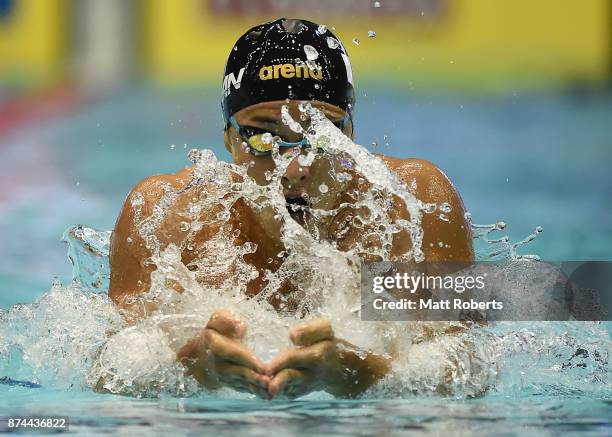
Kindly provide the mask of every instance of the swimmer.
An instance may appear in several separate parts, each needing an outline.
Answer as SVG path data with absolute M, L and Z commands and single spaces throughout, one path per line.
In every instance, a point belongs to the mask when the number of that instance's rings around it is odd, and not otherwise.
M 300 118 L 299 103 L 306 101 L 319 110 L 350 139 L 354 133 L 352 115 L 354 104 L 353 76 L 349 59 L 344 47 L 330 31 L 305 20 L 280 19 L 252 28 L 237 41 L 226 64 L 223 85 L 222 111 L 225 122 L 224 142 L 236 165 L 249 165 L 248 174 L 260 185 L 269 184 L 266 174 L 275 169 L 268 132 L 278 143 L 280 153 L 305 153 L 310 146 L 305 139 L 282 122 L 281 108 L 286 105 L 292 118 L 306 127 L 309 121 Z M 317 319 L 286 332 L 293 346 L 266 363 L 242 343 L 247 326 L 227 309 L 213 308 L 214 313 L 200 333 L 177 350 L 177 359 L 202 386 L 212 390 L 225 386 L 255 394 L 263 398 L 286 397 L 295 398 L 320 389 L 338 397 L 355 397 L 385 376 L 392 366 L 390 358 L 365 351 L 335 336 L 329 320 Z M 150 215 L 169 187 L 178 193 L 172 200 L 155 234 L 161 249 L 172 244 L 180 248 L 182 261 L 186 265 L 198 257 L 198 250 L 219 232 L 239 230 L 240 241 L 256 243 L 257 250 L 243 258 L 261 274 L 247 283 L 247 296 L 254 297 L 266 286 L 262 275 L 266 269 L 278 270 L 284 260 L 275 256 L 284 249 L 280 236 L 282 224 L 264 209 L 256 210 L 239 199 L 232 207 L 230 218 L 222 225 L 204 225 L 195 235 L 190 235 L 180 226 L 186 219 L 182 212 L 193 199 L 193 192 L 184 188 L 194 179 L 192 166 L 176 173 L 149 177 L 137 184 L 127 198 L 112 234 L 110 260 L 111 274 L 109 294 L 115 304 L 138 317 L 146 316 L 140 306 L 133 304 L 134 298 L 149 291 L 154 265 L 150 260 L 153 254 L 137 230 L 142 218 Z M 445 221 L 434 214 L 423 214 L 421 223 L 424 233 L 421 247 L 426 261 L 472 261 L 474 257 L 471 231 L 460 196 L 446 175 L 432 163 L 418 159 L 401 159 L 382 156 L 383 160 L 417 198 L 426 203 L 448 204 Z M 331 177 L 339 159 L 322 151 L 317 159 L 307 166 L 295 156 L 280 179 L 290 217 L 303 227 L 316 227 L 320 239 L 334 242 L 340 251 L 349 251 L 363 234 L 361 230 L 340 228 L 350 217 L 345 208 L 332 217 L 315 217 L 307 212 L 309 207 L 330 211 L 355 200 L 347 194 L 358 176 L 349 181 Z M 397 257 L 410 251 L 411 241 L 406 231 L 394 235 L 390 254 Z M 290 295 L 292 284 L 284 284 L 268 302 L 279 311 L 281 303 L 276 295 Z M 394 219 L 409 219 L 408 211 L 397 203 L 389 208 Z M 202 278 L 210 285 L 220 278 Z M 323 183 L 328 187 L 323 195 L 319 188 Z M 202 211 L 213 217 L 218 211 Z M 202 223 L 215 221 L 202 219 Z

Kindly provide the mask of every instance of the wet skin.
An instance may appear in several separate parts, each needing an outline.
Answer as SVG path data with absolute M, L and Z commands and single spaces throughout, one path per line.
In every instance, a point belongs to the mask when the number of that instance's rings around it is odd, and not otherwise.
M 177 350 L 177 359 L 186 366 L 186 371 L 205 387 L 213 389 L 226 385 L 238 390 L 250 392 L 264 398 L 285 397 L 294 398 L 320 389 L 337 396 L 354 396 L 360 394 L 389 371 L 392 359 L 365 352 L 334 335 L 332 326 L 326 320 L 315 320 L 292 329 L 288 335 L 294 347 L 285 351 L 268 363 L 264 363 L 242 343 L 247 327 L 228 310 L 218 309 L 200 334 Z M 130 298 L 149 291 L 151 272 L 156 268 L 147 260 L 152 256 L 137 230 L 139 217 L 132 205 L 135 196 L 142 195 L 145 203 L 141 206 L 140 217 L 148 216 L 169 185 L 175 189 L 183 188 L 191 179 L 192 168 L 170 175 L 154 176 L 141 181 L 130 193 L 120 214 L 112 236 L 110 256 L 111 276 L 109 295 L 117 305 L 125 309 L 128 318 L 134 320 L 144 317 L 156 308 L 129 303 Z M 424 214 L 422 218 L 424 236 L 421 248 L 427 261 L 472 261 L 474 257 L 470 227 L 465 218 L 465 209 L 459 195 L 447 177 L 435 165 L 423 160 L 382 157 L 390 169 L 395 172 L 418 199 L 428 203 L 448 203 L 451 208 L 446 221 L 440 220 L 437 214 Z M 227 223 L 204 227 L 195 237 L 188 237 L 179 224 L 186 219 L 181 213 L 192 199 L 195 193 L 187 191 L 174 200 L 156 233 L 162 249 L 171 243 L 183 248 L 182 261 L 186 266 L 199 256 L 198 247 L 220 232 L 233 232 L 239 228 L 242 240 L 257 243 L 257 252 L 245 256 L 245 260 L 263 273 L 264 269 L 277 270 L 282 262 L 276 255 L 284 249 L 280 239 L 281 223 L 273 218 L 273 211 L 256 212 L 238 200 Z M 315 160 L 310 167 L 302 167 L 294 157 L 282 178 L 283 191 L 288 202 L 306 198 L 313 208 L 329 210 L 351 200 L 346 193 L 359 177 L 347 182 L 337 182 L 329 172 L 346 171 L 335 157 Z M 296 141 L 301 138 L 281 122 L 281 108 L 285 101 L 259 103 L 234 114 L 240 125 L 262 128 L 289 141 Z M 235 163 L 251 165 L 247 173 L 260 184 L 266 184 L 265 173 L 276 168 L 272 157 L 255 157 L 242 146 L 243 140 L 232 127 L 224 131 L 224 141 Z M 336 240 L 337 230 L 346 214 L 341 211 L 334 217 L 316 221 L 310 215 L 292 214 L 293 218 L 304 226 L 316 226 L 321 238 L 335 241 L 339 250 L 349 250 L 363 234 L 359 229 L 349 230 Z M 404 232 L 394 235 L 391 256 L 399 256 L 411 249 L 409 235 Z M 345 116 L 343 111 L 331 105 L 315 103 L 331 121 L 339 121 Z M 408 219 L 408 212 L 395 198 L 391 214 L 392 219 Z M 247 294 L 254 297 L 265 285 L 260 276 L 247 285 Z M 293 120 L 300 120 L 297 102 L 291 101 L 289 107 Z M 213 286 L 225 277 L 207 277 L 201 281 Z M 352 137 L 353 128 L 350 124 L 343 129 L 345 134 Z M 323 195 L 318 188 L 323 182 L 330 188 Z M 278 309 L 281 301 L 273 297 L 269 302 Z M 291 293 L 291 283 L 278 293 Z M 179 292 L 183 291 L 179 284 L 168 283 Z M 212 218 L 219 211 L 206 211 Z M 266 263 L 269 258 L 275 259 L 273 265 Z M 196 188 L 206 191 L 206 186 Z

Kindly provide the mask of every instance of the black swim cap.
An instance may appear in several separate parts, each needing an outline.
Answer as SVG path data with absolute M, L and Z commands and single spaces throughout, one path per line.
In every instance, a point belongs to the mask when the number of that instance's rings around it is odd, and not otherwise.
M 283 18 L 254 27 L 244 34 L 235 44 L 229 56 L 224 73 L 222 106 L 224 119 L 227 123 L 230 116 L 242 109 L 256 103 L 287 99 L 304 100 L 315 100 L 332 104 L 339 107 L 350 114 L 354 101 L 352 70 L 346 50 L 336 37 L 324 27 L 308 21 Z

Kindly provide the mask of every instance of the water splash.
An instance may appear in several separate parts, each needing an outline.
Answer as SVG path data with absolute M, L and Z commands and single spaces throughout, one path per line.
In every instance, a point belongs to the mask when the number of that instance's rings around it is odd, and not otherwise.
M 451 206 L 426 204 L 415 198 L 384 162 L 344 136 L 324 115 L 306 103 L 298 109 L 312 123 L 304 128 L 284 107 L 281 120 L 293 131 L 303 134 L 311 144 L 325 148 L 337 163 L 335 180 L 363 188 L 352 204 L 330 209 L 309 208 L 309 212 L 321 222 L 343 212 L 344 208 L 366 208 L 369 214 L 352 218 L 358 238 L 342 251 L 316 227 L 302 226 L 292 219 L 282 192 L 281 178 L 298 151 L 280 154 L 276 144 L 273 148 L 274 169 L 265 176 L 269 184 L 259 185 L 248 175 L 248 168 L 218 161 L 210 150 L 192 150 L 188 155 L 194 165 L 191 179 L 181 188 L 160 184 L 161 197 L 146 215 L 143 195 L 134 192 L 129 201 L 136 217 L 138 235 L 150 251 L 156 270 L 152 273 L 150 291 L 131 302 L 148 310 L 150 316 L 129 326 L 116 306 L 102 292 L 108 287 L 108 233 L 99 233 L 84 227 L 73 227 L 65 234 L 74 268 L 72 285 L 56 284 L 36 303 L 16 306 L 0 314 L 0 376 L 50 385 L 101 389 L 138 396 L 153 396 L 163 391 L 184 396 L 201 390 L 174 360 L 174 351 L 199 331 L 217 308 L 232 308 L 249 327 L 245 341 L 265 361 L 290 345 L 286 332 L 301 320 L 296 315 L 331 319 L 336 335 L 373 352 L 395 355 L 393 372 L 364 396 L 408 396 L 418 393 L 449 394 L 460 397 L 476 396 L 496 390 L 502 393 L 554 391 L 610 392 L 608 363 L 611 339 L 600 323 L 501 323 L 451 336 L 443 334 L 456 324 L 439 322 L 403 323 L 384 322 L 366 323 L 360 322 L 359 261 L 364 254 L 390 260 L 389 243 L 395 232 L 408 231 L 413 246 L 406 259 L 423 260 L 421 216 L 438 210 L 443 221 Z M 282 249 L 267 261 L 270 268 L 259 272 L 244 259 L 257 251 L 257 246 L 228 223 L 239 202 L 279 223 Z M 505 259 L 511 262 L 532 262 L 533 256 L 518 255 L 516 250 L 531 241 L 541 230 L 514 244 L 507 237 L 493 238 L 491 234 L 506 228 L 503 222 L 491 225 L 472 225 L 475 240 L 484 246 L 477 256 L 484 260 Z M 388 215 L 388 199 L 393 196 L 402 200 L 410 214 L 410 219 L 394 223 Z M 170 219 L 178 223 L 183 239 L 167 246 L 157 236 Z M 248 298 L 247 282 L 261 276 L 266 284 L 256 298 Z M 219 232 L 206 242 L 198 241 L 197 234 L 205 227 L 218 228 Z M 313 150 L 298 156 L 304 166 L 314 163 L 322 157 Z M 290 278 L 298 286 L 288 294 L 279 295 L 277 290 Z M 186 250 L 199 255 L 184 264 L 181 254 Z M 338 236 L 350 236 L 350 228 L 338 226 Z M 318 191 L 323 198 L 329 192 L 321 185 Z M 510 286 L 520 288 L 520 275 Z M 365 245 L 367 239 L 376 239 L 378 244 Z M 279 300 L 278 311 L 270 303 Z M 373 233 L 372 224 L 382 225 Z
M 66 230 L 61 239 L 68 244 L 68 258 L 73 267 L 72 272 L 72 281 L 78 286 L 88 291 L 107 292 L 110 274 L 108 262 L 108 258 L 110 247 L 110 231 L 98 232 L 90 228 L 77 225 Z
M 317 51 L 313 46 L 309 45 L 305 45 L 304 47 L 304 51 L 308 61 L 313 61 L 317 59 L 319 55 Z
M 56 283 L 51 289 L 34 303 L 14 305 L 9 311 L 0 311 L 0 375 L 5 375 L 13 379 L 32 381 L 46 386 L 71 387 L 88 387 L 87 376 L 99 350 L 112 334 L 122 329 L 124 323 L 119 313 L 106 294 L 88 292 L 76 286 L 66 286 Z
M 326 41 L 329 48 L 331 49 L 335 49 L 339 47 L 340 45 L 337 39 L 336 39 L 332 37 L 327 37 Z
M 527 254 L 521 255 L 517 253 L 518 249 L 526 245 L 532 241 L 543 232 L 542 226 L 537 226 L 533 232 L 523 239 L 517 242 L 512 243 L 507 235 L 491 238 L 491 234 L 501 231 L 506 229 L 507 225 L 502 221 L 492 224 L 481 225 L 472 223 L 471 214 L 466 213 L 466 218 L 470 224 L 472 229 L 472 233 L 475 243 L 477 259 L 481 261 L 519 260 L 523 259 L 540 260 L 540 256 L 533 254 Z

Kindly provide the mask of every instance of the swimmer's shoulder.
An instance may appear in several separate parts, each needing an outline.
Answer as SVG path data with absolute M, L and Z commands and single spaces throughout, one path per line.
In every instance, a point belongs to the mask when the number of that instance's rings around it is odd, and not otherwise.
M 449 178 L 440 168 L 431 162 L 423 159 L 413 158 L 404 159 L 387 156 L 380 156 L 392 171 L 404 181 L 410 191 L 414 194 L 421 200 L 425 202 L 461 202 L 458 192 Z
M 471 228 L 466 216 L 466 210 L 458 191 L 444 172 L 434 164 L 426 160 L 413 158 L 405 159 L 390 157 L 382 157 L 389 167 L 393 171 L 403 180 L 409 190 L 421 201 L 427 203 L 435 203 L 439 207 L 444 204 L 448 205 L 440 213 L 423 215 L 421 224 L 424 232 L 422 247 L 426 259 L 432 261 L 470 261 L 474 259 Z
M 147 210 L 156 204 L 162 196 L 170 190 L 176 190 L 182 188 L 191 180 L 192 168 L 187 167 L 175 173 L 154 175 L 145 178 L 137 183 L 128 195 L 126 200 L 126 204 L 142 204 L 144 210 Z
M 136 258 L 145 256 L 146 252 L 145 247 L 137 228 L 138 224 L 143 218 L 150 217 L 164 194 L 177 190 L 186 185 L 190 179 L 191 169 L 185 168 L 173 174 L 163 174 L 150 176 L 137 183 L 127 196 L 116 222 L 111 238 L 111 261 L 116 258 L 122 258 L 125 254 L 130 253 Z
M 127 197 L 117 219 L 111 238 L 109 262 L 111 269 L 109 295 L 116 303 L 120 303 L 122 297 L 129 295 L 142 293 L 150 287 L 150 274 L 153 269 L 151 265 L 143 262 L 152 255 L 141 233 L 139 227 L 144 219 L 151 217 L 154 212 L 155 208 L 166 193 L 177 192 L 186 187 L 192 180 L 193 168 L 186 168 L 172 174 L 164 174 L 149 176 L 136 184 Z M 167 215 L 158 223 L 156 235 L 162 245 L 172 242 L 180 243 L 180 221 L 177 217 L 175 209 L 182 210 L 176 205 L 181 206 L 189 200 L 188 196 L 173 199 L 174 207 L 169 210 Z
M 155 206 L 162 196 L 170 191 L 174 191 L 179 197 L 193 197 L 193 193 L 203 194 L 213 192 L 216 188 L 216 184 L 212 181 L 205 181 L 197 177 L 195 168 L 192 166 L 183 168 L 175 173 L 153 175 L 145 178 L 136 184 L 129 194 L 126 200 L 126 204 L 131 203 L 133 199 L 137 202 L 144 202 L 143 211 L 147 211 L 149 206 Z M 239 175 L 232 173 L 232 178 L 235 182 L 241 180 Z M 185 196 L 181 196 L 184 192 Z

